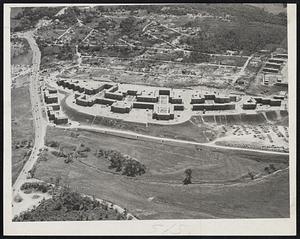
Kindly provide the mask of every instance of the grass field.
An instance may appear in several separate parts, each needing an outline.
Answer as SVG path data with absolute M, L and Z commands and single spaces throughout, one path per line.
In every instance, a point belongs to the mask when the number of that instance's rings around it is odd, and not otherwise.
M 27 147 L 29 141 L 33 142 L 34 137 L 33 133 L 33 124 L 32 119 L 30 97 L 29 92 L 28 85 L 17 88 L 12 89 L 11 92 L 12 108 L 11 106 L 12 113 L 11 118 L 12 116 L 12 182 L 14 182 L 19 173 L 27 159 L 28 159 L 29 155 L 25 156 L 31 148 L 31 146 Z
M 35 177 L 49 182 L 50 178 L 61 177 L 61 182 L 70 186 L 80 192 L 105 199 L 126 208 L 141 219 L 198 218 L 236 218 L 289 217 L 288 156 L 281 156 L 228 150 L 189 146 L 174 146 L 151 142 L 147 142 L 115 137 L 93 132 L 81 131 L 75 131 L 80 136 L 76 137 L 71 131 L 53 128 L 48 128 L 47 140 L 55 140 L 61 143 L 61 147 L 73 147 L 83 143 L 91 149 L 87 157 L 75 159 L 70 163 L 66 164 L 63 158 L 57 158 L 48 150 L 47 155 L 48 160 L 38 162 Z M 133 178 L 118 174 L 108 168 L 108 162 L 101 158 L 96 158 L 95 153 L 97 149 L 112 149 L 131 156 L 146 165 L 146 173 Z M 184 178 L 184 171 L 187 167 L 192 169 L 192 184 L 187 186 L 181 185 Z M 263 169 L 272 163 L 278 171 L 273 175 L 268 175 Z M 249 176 L 250 171 L 259 179 L 251 180 Z
M 28 53 L 20 55 L 16 56 L 18 57 L 13 57 L 11 60 L 11 64 L 18 65 L 31 65 L 32 63 L 32 51 L 30 50 L 28 50 Z

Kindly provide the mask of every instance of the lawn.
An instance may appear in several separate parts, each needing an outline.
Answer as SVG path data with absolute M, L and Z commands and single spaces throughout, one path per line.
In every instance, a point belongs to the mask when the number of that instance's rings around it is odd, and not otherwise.
M 11 60 L 11 64 L 14 65 L 31 65 L 32 63 L 32 52 L 30 48 L 26 54 L 22 54 L 15 57 L 12 57 Z
M 254 218 L 289 217 L 288 156 L 282 156 L 230 150 L 178 145 L 167 145 L 159 143 L 140 141 L 80 130 L 76 131 L 48 128 L 47 140 L 55 140 L 63 145 L 73 147 L 83 143 L 91 149 L 86 157 L 75 159 L 69 163 L 65 163 L 63 158 L 57 158 L 51 153 L 52 147 L 47 153 L 48 160 L 38 162 L 35 177 L 49 182 L 50 178 L 61 177 L 61 182 L 70 186 L 79 192 L 105 199 L 126 208 L 135 215 L 142 219 L 195 218 Z M 106 159 L 96 157 L 95 153 L 97 149 L 115 150 L 134 158 L 146 165 L 146 173 L 141 176 L 129 177 L 119 174 L 108 168 L 109 164 Z M 192 185 L 183 186 L 182 182 L 186 168 L 192 168 Z M 279 171 L 273 175 L 267 175 L 264 169 L 271 164 Z M 258 180 L 251 180 L 249 172 L 256 176 Z
M 34 137 L 33 124 L 32 120 L 31 107 L 28 85 L 17 88 L 13 88 L 11 91 L 12 109 L 11 107 L 12 113 L 11 115 L 12 119 L 12 179 L 13 184 L 19 173 L 29 156 L 28 151 L 32 148 Z M 29 141 L 32 144 L 28 145 Z

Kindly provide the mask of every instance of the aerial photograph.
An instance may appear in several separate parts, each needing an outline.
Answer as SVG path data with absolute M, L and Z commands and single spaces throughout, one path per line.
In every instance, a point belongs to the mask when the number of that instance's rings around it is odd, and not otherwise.
M 130 220 L 195 219 L 243 219 L 290 218 L 290 188 L 288 62 L 287 4 L 219 4 L 195 3 L 189 4 L 108 5 L 74 5 L 10 7 L 10 53 L 11 125 L 11 178 L 12 196 L 12 222 Z

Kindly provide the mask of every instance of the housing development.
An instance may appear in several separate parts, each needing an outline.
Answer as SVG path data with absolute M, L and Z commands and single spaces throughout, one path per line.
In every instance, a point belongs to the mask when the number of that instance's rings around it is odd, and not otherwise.
M 285 6 L 281 4 L 271 4 L 274 8 L 264 8 L 258 4 L 179 4 L 175 5 L 111 5 L 40 7 L 27 7 L 11 8 L 11 30 L 12 160 L 12 221 L 53 221 L 179 219 L 250 218 L 289 218 L 289 113 L 287 33 L 287 15 Z

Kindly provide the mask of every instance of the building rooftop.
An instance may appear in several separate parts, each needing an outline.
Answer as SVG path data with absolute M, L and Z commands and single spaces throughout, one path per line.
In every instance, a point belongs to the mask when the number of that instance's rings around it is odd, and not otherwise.
M 168 99 L 170 98 L 166 95 L 161 95 L 159 98 L 159 104 L 164 105 L 168 104 Z
M 131 104 L 127 102 L 123 101 L 117 101 L 113 103 L 112 106 L 122 108 L 126 108 L 131 106 Z
M 201 92 L 197 91 L 192 94 L 192 98 L 202 98 L 203 96 L 199 93 Z
M 59 119 L 67 118 L 67 116 L 61 111 L 55 111 L 54 113 L 56 118 Z
M 172 98 L 182 98 L 182 93 L 178 91 L 173 91 L 175 90 L 171 91 L 172 92 L 171 95 Z

